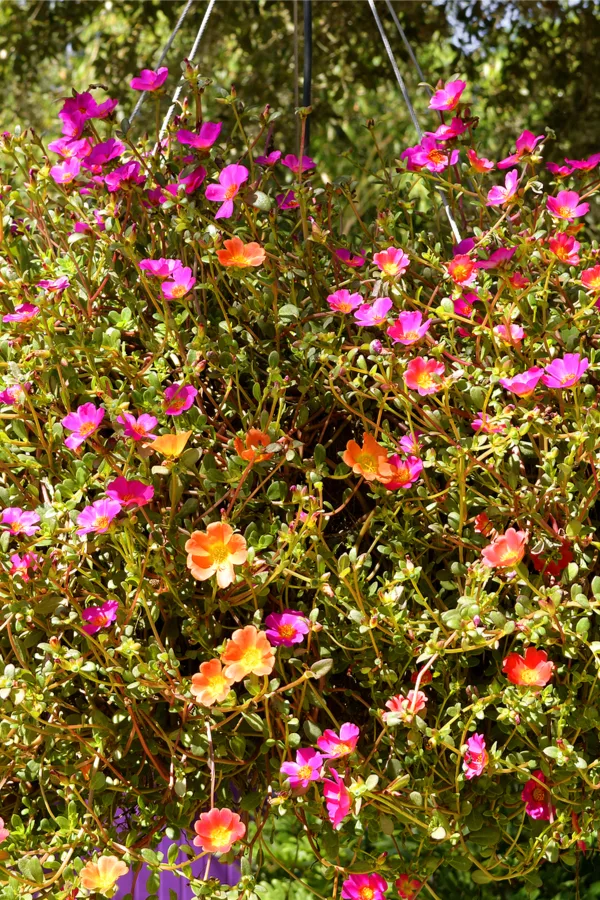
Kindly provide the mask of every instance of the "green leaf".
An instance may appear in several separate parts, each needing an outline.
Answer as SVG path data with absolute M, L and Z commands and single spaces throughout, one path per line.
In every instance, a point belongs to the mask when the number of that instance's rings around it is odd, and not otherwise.
M 317 661 L 311 666 L 310 670 L 315 678 L 320 678 L 324 676 L 332 669 L 333 663 L 333 659 L 329 658 L 325 658 Z

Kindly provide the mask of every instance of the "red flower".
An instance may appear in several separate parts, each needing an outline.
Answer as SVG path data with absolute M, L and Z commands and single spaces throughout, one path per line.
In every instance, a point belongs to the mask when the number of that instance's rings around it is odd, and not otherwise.
M 555 666 L 553 662 L 548 661 L 547 652 L 528 647 L 523 657 L 516 653 L 510 653 L 503 663 L 503 670 L 511 683 L 519 685 L 543 687 L 551 680 Z

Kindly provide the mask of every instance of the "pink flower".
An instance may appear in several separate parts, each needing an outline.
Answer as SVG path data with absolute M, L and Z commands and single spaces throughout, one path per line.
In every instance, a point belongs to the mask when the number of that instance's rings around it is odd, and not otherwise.
M 401 693 L 394 696 L 387 701 L 385 705 L 389 712 L 383 712 L 382 717 L 384 722 L 393 721 L 393 717 L 397 717 L 405 724 L 410 724 L 417 713 L 424 709 L 427 703 L 428 699 L 427 695 L 422 691 L 418 691 L 410 690 L 405 698 Z
M 443 88 L 436 91 L 431 98 L 428 108 L 439 111 L 449 111 L 453 110 L 457 107 L 463 92 L 466 87 L 466 82 L 459 80 L 455 80 L 447 83 Z
M 129 185 L 139 185 L 145 183 L 145 175 L 141 173 L 139 161 L 130 161 L 119 167 L 107 175 L 104 180 L 107 190 L 112 193 Z
M 562 232 L 558 232 L 549 239 L 548 243 L 550 251 L 562 262 L 569 265 L 575 265 L 579 264 L 580 260 L 578 253 L 581 245 L 572 235 Z
M 491 206 L 501 206 L 507 204 L 515 195 L 518 188 L 519 174 L 517 169 L 513 169 L 505 175 L 505 186 L 495 186 L 488 192 L 486 205 Z M 497 165 L 500 167 L 500 163 Z
M 506 429 L 506 426 L 500 423 L 494 423 L 493 419 L 486 413 L 480 412 L 476 418 L 471 423 L 472 430 L 479 431 L 485 434 L 503 433 Z
M 10 406 L 17 406 L 23 403 L 26 395 L 31 387 L 31 383 L 28 382 L 23 385 L 19 384 L 11 385 L 0 392 L 0 403 Z
M 334 311 L 345 313 L 350 313 L 363 303 L 363 297 L 358 293 L 351 293 L 345 289 L 340 289 L 327 297 L 327 302 Z
M 107 601 L 99 607 L 90 607 L 82 611 L 82 618 L 88 623 L 83 626 L 82 630 L 89 635 L 93 635 L 103 628 L 108 627 L 116 621 L 118 605 L 118 601 Z
M 190 409 L 198 392 L 196 388 L 190 385 L 184 385 L 176 383 L 166 388 L 164 394 L 165 400 L 163 406 L 166 415 L 177 416 Z
M 206 169 L 202 166 L 198 166 L 191 173 L 180 179 L 177 183 L 168 185 L 163 189 L 168 193 L 173 196 L 177 197 L 178 191 L 180 186 L 184 186 L 186 195 L 193 193 L 201 186 L 207 174 Z
M 589 360 L 586 358 L 581 359 L 580 353 L 570 353 L 564 355 L 562 359 L 554 359 L 550 364 L 545 367 L 545 373 L 542 378 L 543 384 L 549 388 L 562 389 L 570 387 L 578 382 L 589 366 Z
M 198 133 L 182 129 L 177 132 L 177 139 L 180 144 L 187 145 L 199 150 L 207 150 L 215 143 L 218 138 L 222 128 L 222 123 L 203 122 Z
M 464 287 L 468 287 L 473 285 L 477 278 L 477 263 L 472 260 L 467 254 L 458 254 L 448 263 L 447 270 L 454 283 Z
M 387 329 L 387 333 L 392 339 L 393 343 L 400 343 L 406 346 L 412 345 L 420 340 L 427 333 L 432 321 L 428 319 L 423 322 L 422 312 L 418 311 L 412 312 L 408 310 L 399 314 L 398 319 Z
M 348 722 L 341 725 L 339 736 L 331 729 L 325 730 L 322 736 L 317 739 L 317 745 L 323 753 L 323 759 L 336 759 L 351 754 L 355 750 L 360 734 L 360 729 L 354 724 Z
M 51 167 L 50 174 L 54 181 L 59 184 L 67 184 L 73 181 L 79 174 L 81 167 L 81 161 L 75 157 L 67 159 L 63 162 Z
M 464 755 L 463 762 L 463 769 L 466 779 L 470 780 L 481 775 L 488 763 L 488 756 L 484 736 L 476 733 L 467 740 L 467 749 Z
M 323 762 L 323 756 L 312 748 L 304 748 L 297 751 L 295 762 L 285 762 L 281 767 L 281 773 L 286 775 L 292 789 L 297 790 L 306 790 L 312 781 L 320 781 Z
M 158 436 L 151 431 L 158 423 L 158 419 L 151 415 L 141 414 L 137 419 L 132 413 L 124 413 L 115 420 L 120 424 L 124 426 L 124 436 L 136 441 L 155 439 Z
M 411 433 L 402 437 L 399 441 L 399 447 L 405 454 L 416 456 L 421 452 L 421 446 L 418 440 L 422 433 L 415 428 L 414 435 Z
M 566 177 L 572 174 L 573 170 L 570 166 L 564 165 L 559 165 L 552 162 L 547 162 L 546 168 L 553 174 L 558 177 Z
M 344 818 L 348 815 L 351 805 L 351 799 L 350 794 L 345 785 L 343 779 L 336 770 L 330 768 L 329 773 L 334 779 L 323 781 L 323 794 L 326 804 L 327 811 L 329 819 L 335 829 L 339 828 Z
M 383 900 L 384 894 L 387 889 L 388 884 L 383 877 L 378 874 L 374 873 L 372 874 L 353 874 L 343 881 L 341 896 L 344 900 Z
M 460 136 L 467 131 L 467 126 L 459 116 L 454 116 L 449 124 L 442 124 L 432 133 L 438 140 L 445 141 L 451 140 Z
M 539 143 L 544 139 L 544 135 L 535 136 L 532 132 L 525 130 L 516 141 L 516 152 L 508 157 L 500 161 L 497 165 L 499 169 L 505 169 L 519 162 L 525 156 L 531 155 Z
M 103 165 L 121 156 L 125 150 L 125 145 L 121 142 L 113 138 L 95 145 L 83 161 L 83 167 L 98 174 L 102 172 Z
M 192 268 L 182 266 L 173 272 L 170 280 L 164 281 L 161 285 L 161 291 L 164 297 L 168 299 L 181 299 L 192 289 L 196 282 L 196 278 L 192 276 Z
M 513 568 L 522 560 L 525 552 L 525 546 L 528 540 L 528 533 L 524 531 L 518 531 L 511 527 L 502 535 L 496 536 L 490 544 L 482 550 L 482 562 L 484 566 L 491 568 Z
M 395 454 L 388 457 L 387 462 L 392 468 L 392 475 L 390 480 L 385 482 L 385 486 L 387 490 L 409 489 L 418 480 L 421 475 L 423 468 L 423 462 L 419 457 L 411 456 L 405 459 Z
M 524 288 L 530 283 L 528 278 L 521 273 L 517 271 L 510 276 L 508 280 L 512 287 L 516 290 Z
M 75 158 L 82 159 L 90 153 L 92 146 L 87 138 L 78 140 L 63 137 L 48 144 L 48 149 L 52 152 L 56 153 L 64 159 Z
M 39 555 L 33 552 L 28 552 L 21 556 L 15 553 L 10 556 L 11 569 L 9 573 L 12 578 L 18 574 L 24 582 L 30 581 L 29 568 L 35 570 L 38 566 Z
M 0 842 L 2 842 L 8 838 L 10 834 L 9 830 L 4 826 L 4 820 L 0 817 Z
M 365 257 L 360 254 L 352 254 L 350 250 L 343 248 L 341 248 L 334 251 L 337 258 L 349 267 L 354 268 L 362 267 L 365 261 Z
M 444 148 L 441 142 L 429 133 L 423 137 L 421 144 L 408 148 L 401 154 L 401 158 L 408 158 L 408 169 L 412 171 L 425 168 L 434 173 L 442 173 L 448 166 L 457 164 L 459 156 L 459 151 L 455 149 L 451 151 Z
M 494 168 L 494 163 L 490 160 L 484 157 L 479 157 L 474 149 L 470 148 L 467 151 L 467 156 L 470 164 L 475 171 L 482 173 L 486 173 L 490 171 Z
M 424 396 L 435 393 L 443 388 L 439 380 L 445 373 L 445 369 L 444 364 L 435 360 L 424 357 L 416 357 L 410 361 L 404 374 L 404 380 L 407 387 L 418 391 L 419 395 Z
M 579 194 L 576 191 L 564 190 L 558 193 L 556 197 L 547 197 L 547 208 L 553 217 L 571 221 L 575 218 L 585 215 L 590 209 L 589 203 L 581 203 Z
M 113 520 L 121 511 L 122 505 L 119 501 L 111 499 L 102 499 L 95 502 L 91 505 L 86 506 L 77 518 L 77 523 L 80 527 L 76 530 L 78 535 L 82 536 L 92 533 L 100 534 L 108 531 Z
M 146 69 L 142 69 L 139 76 L 134 77 L 130 82 L 130 87 L 135 90 L 153 92 L 160 89 L 168 77 L 168 67 L 161 67 L 156 70 Z
M 297 201 L 294 191 L 290 190 L 283 194 L 284 193 L 276 195 L 276 201 L 279 209 L 283 211 L 290 209 L 294 209 L 299 207 L 299 201 Z
M 527 397 L 532 395 L 537 385 L 543 374 L 544 370 L 538 367 L 532 367 L 524 372 L 512 377 L 499 379 L 499 383 L 506 389 L 520 397 Z
M 581 282 L 588 290 L 599 291 L 600 289 L 600 265 L 596 265 L 596 266 L 586 269 L 581 273 Z
M 585 160 L 574 160 L 565 158 L 565 163 L 571 166 L 573 170 L 588 172 L 595 168 L 600 161 L 600 153 L 595 153 Z
M 36 512 L 30 511 L 25 511 L 19 507 L 8 507 L 3 510 L 1 518 L 1 524 L 9 526 L 9 533 L 14 536 L 21 536 L 19 535 L 31 536 L 37 533 L 40 529 L 38 524 L 40 521 L 40 517 Z
M 453 300 L 454 313 L 464 318 L 471 318 L 475 309 L 473 305 L 479 299 L 477 295 L 471 292 L 459 297 Z
M 295 610 L 287 609 L 282 613 L 270 613 L 265 620 L 267 638 L 272 646 L 284 646 L 289 647 L 303 642 L 310 629 L 309 623 L 304 614 Z
M 136 480 L 129 480 L 120 475 L 106 487 L 106 495 L 111 499 L 119 502 L 124 508 L 131 507 L 140 507 L 146 505 L 153 499 L 154 493 L 154 489 L 151 485 L 147 485 L 140 481 Z
M 282 164 L 291 170 L 294 174 L 298 175 L 302 172 L 309 171 L 315 167 L 315 163 L 313 159 L 307 156 L 302 156 L 301 162 L 296 155 L 288 154 L 281 161 Z
M 75 131 L 81 130 L 88 119 L 104 119 L 113 112 L 119 101 L 110 99 L 98 104 L 89 91 L 80 94 L 76 93 L 74 97 L 65 100 L 59 116 L 63 122 L 63 134 L 71 134 Z
M 238 193 L 242 184 L 247 181 L 249 173 L 247 168 L 242 165 L 233 164 L 226 167 L 222 170 L 219 176 L 219 185 L 215 184 L 209 185 L 206 189 L 205 195 L 208 200 L 213 201 L 221 202 L 221 205 L 215 214 L 214 219 L 225 218 L 229 218 L 233 213 L 234 208 L 233 199 Z
M 405 252 L 401 249 L 391 247 L 383 251 L 374 254 L 373 260 L 382 273 L 390 278 L 394 278 L 403 274 L 409 266 L 410 262 L 409 258 Z
M 494 332 L 506 343 L 513 345 L 520 343 L 526 333 L 521 326 L 514 324 L 501 324 L 494 327 Z
M 67 276 L 62 276 L 52 280 L 45 279 L 38 282 L 37 286 L 49 292 L 61 292 L 70 286 L 70 282 Z
M 550 790 L 544 786 L 546 783 L 546 778 L 542 771 L 538 769 L 533 774 L 534 777 L 527 782 L 521 794 L 521 798 L 526 805 L 524 810 L 532 819 L 550 821 L 554 818 L 555 810 L 552 804 Z
M 16 305 L 14 312 L 4 315 L 2 320 L 6 323 L 13 322 L 25 322 L 31 320 L 39 314 L 39 308 L 27 302 Z
M 511 260 L 516 251 L 516 248 L 499 248 L 491 253 L 487 260 L 479 260 L 476 266 L 480 269 L 490 269 L 498 267 Z
M 168 278 L 173 276 L 175 272 L 183 268 L 182 264 L 179 259 L 160 258 L 156 260 L 148 259 L 144 259 L 140 261 L 139 266 L 143 271 L 148 271 L 153 276 L 159 278 Z
M 354 313 L 354 318 L 358 325 L 362 327 L 368 327 L 381 325 L 386 319 L 387 315 L 393 304 L 392 300 L 388 297 L 378 297 L 372 305 L 366 303 L 360 306 Z
M 65 429 L 73 432 L 65 441 L 65 445 L 70 449 L 75 450 L 92 434 L 97 431 L 104 417 L 105 410 L 101 407 L 98 410 L 93 403 L 87 403 L 80 406 L 75 413 L 70 413 L 63 419 L 61 423 Z
M 266 155 L 262 155 L 255 158 L 255 162 L 259 165 L 264 167 L 268 167 L 275 166 L 279 161 L 281 157 L 281 151 L 275 150 Z

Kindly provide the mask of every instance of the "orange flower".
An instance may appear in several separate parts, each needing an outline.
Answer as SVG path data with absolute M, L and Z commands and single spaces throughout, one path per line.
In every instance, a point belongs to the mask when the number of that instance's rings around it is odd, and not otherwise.
M 223 672 L 221 663 L 217 658 L 201 663 L 199 672 L 192 676 L 191 692 L 199 703 L 205 706 L 211 706 L 216 703 L 220 703 L 225 700 L 233 683 Z
M 107 897 L 119 878 L 126 874 L 129 870 L 125 863 L 114 856 L 100 856 L 96 863 L 90 859 L 80 872 L 81 885 L 88 890 L 98 892 Z
M 260 266 L 264 261 L 266 255 L 264 249 L 256 242 L 245 244 L 237 236 L 224 242 L 225 249 L 217 250 L 217 255 L 220 263 L 227 267 L 247 268 Z
M 234 534 L 233 530 L 227 523 L 217 522 L 209 525 L 206 532 L 194 531 L 184 547 L 188 554 L 187 565 L 193 577 L 198 580 L 206 580 L 216 574 L 218 587 L 224 588 L 230 585 L 235 579 L 234 565 L 241 565 L 247 560 L 247 546 L 244 537 L 238 533 Z
M 150 446 L 155 450 L 161 453 L 169 459 L 176 459 L 181 455 L 192 433 L 190 430 L 186 432 L 168 434 L 160 436 L 151 442 Z
M 393 470 L 387 461 L 387 451 L 371 435 L 364 433 L 362 449 L 354 440 L 349 441 L 345 451 L 342 456 L 343 461 L 350 467 L 355 474 L 363 476 L 367 482 L 379 481 L 385 484 L 390 481 L 393 475 Z
M 512 684 L 543 687 L 551 680 L 555 666 L 553 662 L 548 661 L 547 652 L 528 647 L 523 658 L 517 653 L 510 653 L 503 662 L 503 670 Z
M 264 453 L 257 451 L 259 447 L 265 448 L 272 442 L 268 435 L 256 428 L 251 428 L 248 432 L 245 438 L 245 445 L 239 437 L 236 437 L 234 441 L 234 448 L 239 457 L 250 462 L 258 462 L 270 459 L 274 455 L 271 453 Z
M 257 630 L 255 626 L 249 625 L 234 632 L 231 639 L 227 643 L 222 659 L 225 666 L 224 672 L 225 676 L 235 682 L 241 681 L 250 674 L 263 675 L 269 675 L 273 670 L 275 659 L 273 648 L 264 633 Z
M 240 816 L 227 808 L 219 809 L 215 808 L 206 813 L 202 813 L 199 818 L 193 825 L 197 835 L 192 843 L 207 852 L 223 854 L 229 851 L 234 843 L 243 838 L 246 832 L 246 827 L 241 821 Z

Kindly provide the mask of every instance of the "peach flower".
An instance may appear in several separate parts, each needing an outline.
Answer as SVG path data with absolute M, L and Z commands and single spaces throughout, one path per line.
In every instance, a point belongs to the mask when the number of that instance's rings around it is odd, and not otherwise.
M 344 463 L 350 467 L 355 474 L 360 475 L 368 482 L 375 481 L 386 483 L 391 480 L 394 470 L 387 460 L 387 451 L 369 433 L 364 433 L 363 444 L 361 448 L 356 441 L 350 439 L 342 456 Z
M 259 632 L 254 625 L 248 625 L 243 628 L 235 631 L 227 644 L 222 656 L 222 660 L 225 666 L 224 675 L 233 682 L 237 682 L 252 674 L 261 676 L 270 674 L 273 670 L 275 659 L 273 648 L 269 642 L 264 632 Z
M 223 854 L 228 852 L 234 843 L 243 838 L 246 832 L 246 826 L 241 822 L 240 816 L 227 808 L 219 809 L 215 808 L 206 813 L 202 813 L 194 825 L 196 833 L 193 844 L 207 852 Z
M 526 531 L 517 531 L 513 528 L 508 528 L 504 535 L 499 535 L 486 547 L 482 550 L 483 564 L 488 567 L 509 568 L 516 566 L 523 558 L 525 551 L 525 545 L 528 539 L 528 535 Z
M 159 452 L 169 459 L 176 459 L 181 455 L 192 433 L 191 431 L 161 435 L 149 444 L 152 449 Z
M 241 565 L 247 560 L 247 545 L 244 537 L 238 533 L 234 534 L 233 530 L 227 523 L 217 522 L 209 525 L 206 532 L 194 531 L 184 547 L 188 555 L 187 560 L 187 565 L 193 577 L 198 580 L 206 580 L 216 574 L 218 587 L 227 588 L 235 579 L 234 565 Z
M 127 865 L 115 856 L 110 855 L 108 856 L 100 856 L 96 862 L 89 860 L 80 872 L 81 886 L 88 890 L 97 892 L 105 896 L 109 896 L 118 879 L 129 872 Z
M 218 250 L 217 255 L 220 263 L 227 267 L 247 268 L 260 266 L 264 261 L 266 255 L 264 249 L 256 242 L 245 244 L 237 237 L 224 241 L 225 249 Z
M 211 706 L 216 703 L 222 703 L 227 696 L 233 683 L 223 672 L 221 662 L 217 659 L 203 662 L 200 666 L 200 672 L 192 676 L 191 692 L 194 696 L 197 702 L 205 706 Z

